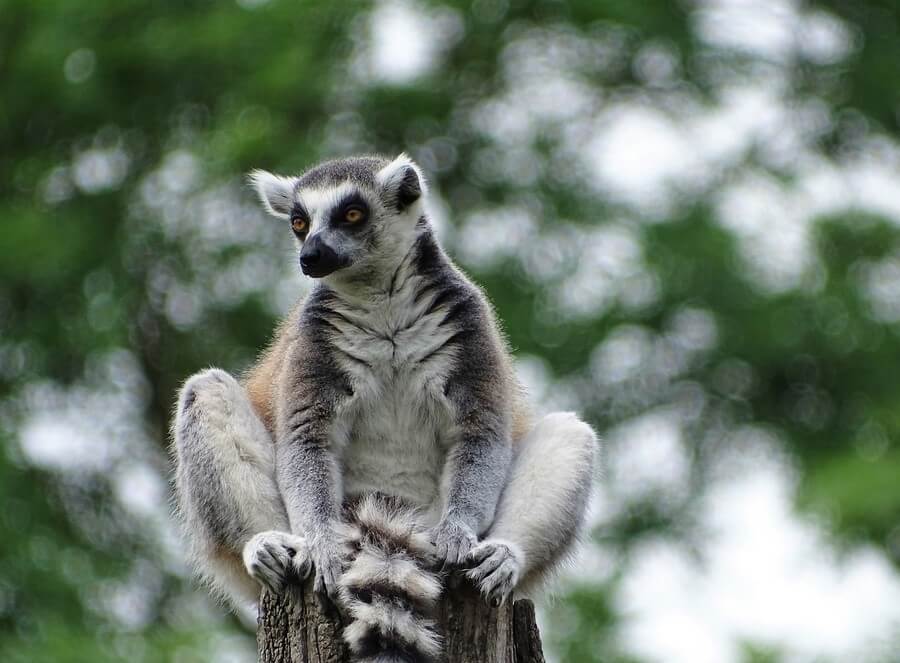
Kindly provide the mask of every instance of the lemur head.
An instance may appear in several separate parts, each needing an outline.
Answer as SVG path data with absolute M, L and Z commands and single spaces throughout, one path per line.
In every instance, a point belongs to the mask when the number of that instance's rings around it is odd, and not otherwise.
M 404 153 L 393 160 L 372 156 L 354 157 L 325 162 L 296 177 L 281 177 L 258 169 L 250 174 L 250 179 L 267 211 L 278 218 L 288 220 L 300 248 L 299 259 L 302 273 L 314 278 L 326 278 L 332 282 L 350 282 L 370 279 L 394 269 L 410 249 L 417 231 L 424 223 L 422 200 L 425 189 L 425 182 L 418 167 Z

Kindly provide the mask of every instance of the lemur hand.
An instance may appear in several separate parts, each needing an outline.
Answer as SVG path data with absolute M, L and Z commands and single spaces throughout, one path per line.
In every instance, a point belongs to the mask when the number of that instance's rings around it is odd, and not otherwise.
M 478 539 L 470 526 L 460 520 L 450 517 L 445 517 L 439 524 L 430 531 L 430 540 L 436 548 L 436 555 L 443 563 L 443 569 L 447 570 L 461 565 Z
M 314 591 L 321 595 L 326 595 L 332 602 L 336 602 L 338 598 L 338 580 L 346 569 L 349 563 L 348 554 L 343 540 L 337 533 L 330 532 L 319 535 L 309 543 L 309 551 L 313 562 L 315 578 L 314 583 Z
M 467 559 L 471 567 L 466 573 L 489 603 L 495 606 L 501 605 L 512 592 L 520 580 L 525 564 L 525 555 L 519 546 L 509 541 L 489 538 L 483 541 L 473 548 Z
M 243 548 L 243 560 L 248 573 L 264 586 L 276 593 L 281 593 L 292 579 L 304 580 L 309 574 L 311 569 L 311 561 L 307 544 L 305 539 L 286 532 L 272 530 L 259 533 L 251 538 Z

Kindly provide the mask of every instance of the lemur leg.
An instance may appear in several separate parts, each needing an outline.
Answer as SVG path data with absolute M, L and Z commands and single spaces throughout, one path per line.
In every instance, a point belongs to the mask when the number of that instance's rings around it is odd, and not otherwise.
M 591 488 L 597 441 L 594 431 L 572 413 L 553 413 L 542 418 L 518 444 L 508 483 L 501 497 L 496 516 L 484 540 L 471 551 L 469 558 L 473 568 L 467 573 L 477 584 L 484 595 L 496 601 L 503 600 L 515 587 L 526 591 L 540 584 L 565 557 L 581 533 Z
M 270 435 L 253 409 L 243 387 L 228 373 L 218 369 L 209 369 L 193 375 L 182 388 L 173 429 L 176 470 L 176 498 L 195 561 L 202 575 L 218 590 L 238 601 L 253 601 L 259 597 L 259 581 L 275 590 L 281 589 L 290 571 L 303 576 L 310 570 L 304 539 L 290 534 L 287 517 L 275 479 L 274 448 Z

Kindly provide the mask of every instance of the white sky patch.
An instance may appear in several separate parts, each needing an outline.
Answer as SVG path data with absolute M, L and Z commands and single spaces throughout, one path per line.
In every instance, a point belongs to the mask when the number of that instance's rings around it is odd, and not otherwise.
M 815 191 L 821 195 L 830 187 L 831 194 L 828 199 L 833 209 L 840 209 L 852 206 L 881 214 L 900 225 L 900 187 L 896 186 L 900 178 L 900 146 L 896 142 L 883 137 L 873 137 L 863 142 L 859 147 L 859 153 L 857 157 L 847 160 L 839 173 L 834 174 Z M 844 182 L 834 182 L 842 177 Z
M 95 374 L 94 378 L 68 389 L 49 382 L 29 384 L 20 398 L 26 412 L 19 434 L 20 448 L 28 462 L 40 468 L 59 471 L 103 472 L 109 469 L 120 459 L 142 447 L 149 448 L 153 445 L 140 425 L 142 412 L 149 394 L 148 387 L 133 355 L 123 350 L 117 350 L 95 360 L 94 367 L 87 369 Z
M 577 230 L 573 238 L 578 255 L 566 261 L 566 268 L 569 273 L 554 287 L 556 304 L 562 312 L 572 318 L 593 317 L 613 304 L 630 284 L 630 279 L 645 274 L 640 240 L 632 229 L 622 224 L 607 224 L 587 230 Z
M 549 364 L 541 357 L 530 355 L 515 356 L 515 368 L 517 376 L 531 398 L 538 402 L 543 401 L 552 389 L 553 384 Z
M 77 154 L 73 160 L 71 172 L 74 183 L 82 191 L 89 194 L 102 192 L 118 187 L 127 175 L 130 163 L 130 159 L 125 151 L 120 146 L 110 148 L 92 148 Z
M 770 59 L 784 60 L 793 50 L 795 39 L 794 31 L 798 22 L 795 3 L 789 0 L 707 0 L 696 13 L 695 30 L 701 39 L 717 47 L 736 50 Z
M 701 9 L 695 12 L 695 30 L 702 40 L 715 47 L 739 52 L 776 62 L 785 62 L 796 54 L 804 55 L 816 63 L 826 64 L 835 62 L 847 56 L 854 46 L 850 29 L 836 17 L 823 11 L 801 12 L 796 0 L 703 0 Z
M 881 552 L 864 547 L 839 560 L 821 531 L 795 516 L 791 503 L 793 486 L 785 467 L 757 455 L 758 462 L 717 482 L 710 490 L 700 515 L 707 534 L 700 552 L 703 563 L 673 545 L 658 540 L 642 545 L 629 561 L 620 597 L 620 609 L 629 617 L 622 634 L 626 649 L 650 661 L 673 663 L 705 661 L 728 663 L 741 661 L 738 642 L 747 641 L 779 647 L 787 653 L 786 661 L 807 661 L 822 656 L 834 660 L 861 660 L 871 644 L 887 636 L 900 620 L 900 581 Z M 656 446 L 663 452 L 672 442 L 667 433 Z
M 146 463 L 130 462 L 119 468 L 114 477 L 114 488 L 118 499 L 125 507 L 137 515 L 152 516 L 159 514 L 160 506 L 166 503 L 167 497 L 167 488 L 165 480 L 161 477 L 157 469 Z
M 702 361 L 706 354 L 718 344 L 718 327 L 712 314 L 700 308 L 681 308 L 666 321 L 666 331 L 657 333 L 646 327 L 633 324 L 624 324 L 613 328 L 593 350 L 589 364 L 590 376 L 602 400 L 608 402 L 641 402 L 649 393 L 664 388 L 678 378 L 695 362 Z
M 900 255 L 894 255 L 878 262 L 868 261 L 858 266 L 857 275 L 859 281 L 858 285 L 869 305 L 872 316 L 877 320 L 884 323 L 895 323 L 900 322 Z
M 776 293 L 800 286 L 816 260 L 811 243 L 815 219 L 820 216 L 855 210 L 865 211 L 883 216 L 894 223 L 900 224 L 900 189 L 895 185 L 900 179 L 900 147 L 881 141 L 872 141 L 861 151 L 862 156 L 850 158 L 838 163 L 810 155 L 801 160 L 790 185 L 761 171 L 745 171 L 717 193 L 715 208 L 718 221 L 737 236 L 742 255 L 755 282 Z
M 353 65 L 357 78 L 364 81 L 372 78 L 388 84 L 403 85 L 413 82 L 433 69 L 444 50 L 457 41 L 462 35 L 463 23 L 459 14 L 449 8 L 427 9 L 412 0 L 390 0 L 379 3 L 371 14 L 369 42 L 358 54 Z
M 118 526 L 113 524 L 123 508 L 131 525 L 139 524 L 149 538 L 159 543 L 162 558 L 174 572 L 185 573 L 183 541 L 174 537 L 167 481 L 161 472 L 158 445 L 144 425 L 144 413 L 150 397 L 150 389 L 136 357 L 127 350 L 116 349 L 88 357 L 83 378 L 71 386 L 63 386 L 50 382 L 36 382 L 25 386 L 16 400 L 16 410 L 21 409 L 18 443 L 13 455 L 32 466 L 55 473 L 67 482 L 109 483 L 116 500 L 103 507 L 102 515 L 74 505 L 74 522 L 87 530 L 89 536 L 102 538 L 115 533 Z M 158 565 L 136 558 L 128 579 L 91 585 L 87 594 L 91 608 L 110 616 L 124 629 L 142 629 L 153 616 L 153 607 L 162 583 Z M 90 565 L 88 561 L 69 558 L 68 573 L 90 576 Z M 105 517 L 110 519 L 101 532 L 96 529 Z
M 673 120 L 660 111 L 635 104 L 624 104 L 607 110 L 598 120 L 594 133 L 595 137 L 582 151 L 586 166 L 602 191 L 633 206 L 645 214 L 660 216 L 666 214 L 671 196 L 669 187 L 675 185 L 696 187 L 703 184 L 708 175 L 695 145 Z
M 74 192 L 74 188 L 71 176 L 71 169 L 67 166 L 57 166 L 50 171 L 43 181 L 41 186 L 44 201 L 49 204 L 54 205 L 63 202 L 71 197 Z
M 623 506 L 629 501 L 650 497 L 661 492 L 668 499 L 682 499 L 687 491 L 690 465 L 682 434 L 678 412 L 674 409 L 659 409 L 627 421 L 604 434 L 610 448 L 608 472 L 608 493 L 610 501 Z
M 504 207 L 490 210 L 480 210 L 465 217 L 456 238 L 457 252 L 464 261 L 474 266 L 484 269 L 496 264 L 503 259 L 519 254 L 527 243 L 535 240 L 537 225 L 530 211 L 524 207 Z
M 95 609 L 113 618 L 124 630 L 139 630 L 148 626 L 154 615 L 155 602 L 162 588 L 162 578 L 156 566 L 144 560 L 139 560 L 133 565 L 130 575 L 121 581 L 107 580 L 92 589 Z
M 557 381 L 553 379 L 549 364 L 542 357 L 520 354 L 515 357 L 515 368 L 517 376 L 525 389 L 539 416 L 558 411 L 572 411 L 578 408 L 578 398 L 571 386 L 565 381 Z
M 785 101 L 784 94 L 785 81 L 776 76 L 770 76 L 762 80 L 723 88 L 718 93 L 718 102 L 712 109 L 689 105 L 679 119 L 681 124 L 709 167 L 714 168 L 735 163 L 751 147 L 761 151 L 760 156 L 767 161 L 779 165 L 793 165 L 790 159 L 797 159 L 808 153 L 808 147 L 818 134 L 830 127 L 826 108 L 816 99 Z
M 591 359 L 591 369 L 595 381 L 602 385 L 615 385 L 636 377 L 653 354 L 654 337 L 646 328 L 636 325 L 623 325 L 612 330 L 601 343 L 596 346 Z
M 573 130 L 566 136 L 566 150 L 583 163 L 588 181 L 604 196 L 630 206 L 643 216 L 665 218 L 672 213 L 672 205 L 680 198 L 701 193 L 728 167 L 736 165 L 750 148 L 755 148 L 766 162 L 779 167 L 789 166 L 808 152 L 808 146 L 829 124 L 827 113 L 815 100 L 802 104 L 785 102 L 776 79 L 749 85 L 733 86 L 720 91 L 718 104 L 710 108 L 685 98 L 677 111 L 662 111 L 639 101 L 630 101 L 609 107 L 592 122 L 589 139 L 585 141 L 583 131 Z
M 262 296 L 273 313 L 284 314 L 294 306 L 300 296 L 309 289 L 309 280 L 300 276 L 297 264 L 297 245 L 286 223 L 265 213 L 242 178 L 205 186 L 202 170 L 196 156 L 190 151 L 178 149 L 168 153 L 157 168 L 143 179 L 139 187 L 139 197 L 130 211 L 141 223 L 134 224 L 137 230 L 132 238 L 134 251 L 142 251 L 140 230 L 155 223 L 168 238 L 189 246 L 191 272 L 187 274 L 174 269 L 170 262 L 159 261 L 151 266 L 147 279 L 148 296 L 153 306 L 164 314 L 177 328 L 187 330 L 201 323 L 210 306 L 232 306 L 252 295 Z
M 150 396 L 148 385 L 137 360 L 129 351 L 119 349 L 89 357 L 83 379 L 67 388 L 50 382 L 33 383 L 25 387 L 17 400 L 22 412 L 17 451 L 23 461 L 35 467 L 65 476 L 69 480 L 109 483 L 116 498 L 115 505 L 123 508 L 160 542 L 160 548 L 168 553 L 168 557 L 183 559 L 183 543 L 167 533 L 172 529 L 167 481 L 161 474 L 157 443 L 144 425 L 144 411 Z M 147 616 L 145 609 L 149 606 L 140 583 L 127 586 L 107 586 L 101 601 L 105 610 L 122 611 L 122 622 L 137 628 Z M 93 527 L 97 522 L 89 517 L 85 520 Z M 184 574 L 183 567 L 173 570 Z M 97 532 L 91 532 L 91 536 L 102 536 Z
M 738 236 L 742 255 L 755 281 L 774 292 L 797 288 L 811 264 L 811 219 L 801 200 L 792 195 L 792 191 L 770 176 L 759 173 L 748 173 L 740 180 L 722 191 L 716 204 L 717 220 Z
M 863 209 L 888 212 L 900 219 L 900 195 L 892 184 L 900 173 L 890 143 L 866 152 L 872 156 L 850 163 L 830 164 L 817 153 L 816 140 L 833 125 L 826 105 L 814 97 L 800 100 L 786 94 L 790 81 L 776 70 L 735 83 L 733 76 L 719 91 L 712 107 L 676 90 L 666 105 L 651 105 L 639 95 L 620 94 L 614 102 L 607 102 L 579 80 L 580 70 L 604 62 L 602 38 L 593 43 L 572 30 L 548 28 L 525 30 L 514 36 L 503 55 L 504 86 L 497 94 L 472 108 L 471 123 L 493 142 L 473 159 L 472 172 L 475 179 L 528 185 L 547 178 L 583 180 L 599 197 L 622 205 L 639 219 L 668 220 L 680 204 L 687 204 L 711 190 L 719 192 L 719 220 L 736 235 L 751 278 L 767 291 L 781 292 L 813 283 L 807 279 L 816 263 L 810 247 L 811 219 L 856 200 Z M 697 24 L 712 46 L 747 49 L 748 53 L 778 61 L 781 56 L 804 48 L 815 61 L 831 61 L 846 56 L 854 44 L 849 29 L 827 12 L 801 12 L 791 1 L 710 0 L 697 11 Z M 593 256 L 584 251 L 558 294 L 561 311 L 571 317 L 596 316 L 618 300 L 633 311 L 653 303 L 659 286 L 645 270 L 614 274 L 599 268 Z M 791 186 L 747 171 L 741 162 L 751 150 L 766 166 L 795 171 L 802 176 Z M 502 257 L 513 250 L 490 241 L 486 225 L 483 235 L 470 238 L 480 266 L 491 264 L 494 250 Z M 530 142 L 540 133 L 559 137 L 559 150 L 548 159 L 531 151 Z M 526 270 L 540 282 L 553 282 L 559 276 L 551 269 Z M 729 176 L 729 169 L 736 169 L 737 178 L 724 180 L 724 191 L 717 179 Z M 783 27 L 785 20 L 799 32 Z M 561 236 L 547 240 L 570 242 Z
M 559 123 L 582 122 L 592 114 L 599 102 L 599 91 L 579 78 L 578 71 L 588 66 L 595 66 L 602 58 L 603 42 L 598 39 L 586 39 L 574 32 L 561 29 L 548 28 L 527 30 L 513 39 L 504 47 L 501 58 L 505 87 L 501 93 L 474 107 L 470 121 L 475 128 L 493 137 L 508 150 L 528 146 L 537 133 L 546 127 Z
M 22 427 L 20 434 L 20 442 L 26 457 L 31 464 L 45 469 L 68 470 L 72 469 L 101 471 L 110 465 L 114 459 L 115 453 L 103 438 L 94 435 L 82 425 L 78 425 L 81 420 L 78 416 L 74 420 L 49 413 L 40 413 L 32 416 Z
M 667 326 L 667 335 L 670 340 L 688 353 L 702 352 L 713 349 L 716 345 L 718 340 L 718 328 L 714 316 L 706 310 L 696 308 L 684 307 L 675 312 L 669 320 Z

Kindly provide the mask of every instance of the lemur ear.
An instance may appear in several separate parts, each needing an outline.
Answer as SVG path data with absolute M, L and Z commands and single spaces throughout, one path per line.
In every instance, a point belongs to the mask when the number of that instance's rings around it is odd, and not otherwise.
M 273 216 L 284 219 L 289 218 L 294 202 L 294 193 L 297 179 L 278 176 L 263 170 L 254 170 L 248 176 L 249 181 L 256 191 L 265 209 Z
M 398 211 L 403 211 L 417 201 L 427 190 L 427 184 L 418 166 L 403 152 L 394 160 L 378 172 L 377 177 L 385 196 L 389 203 L 393 203 Z

